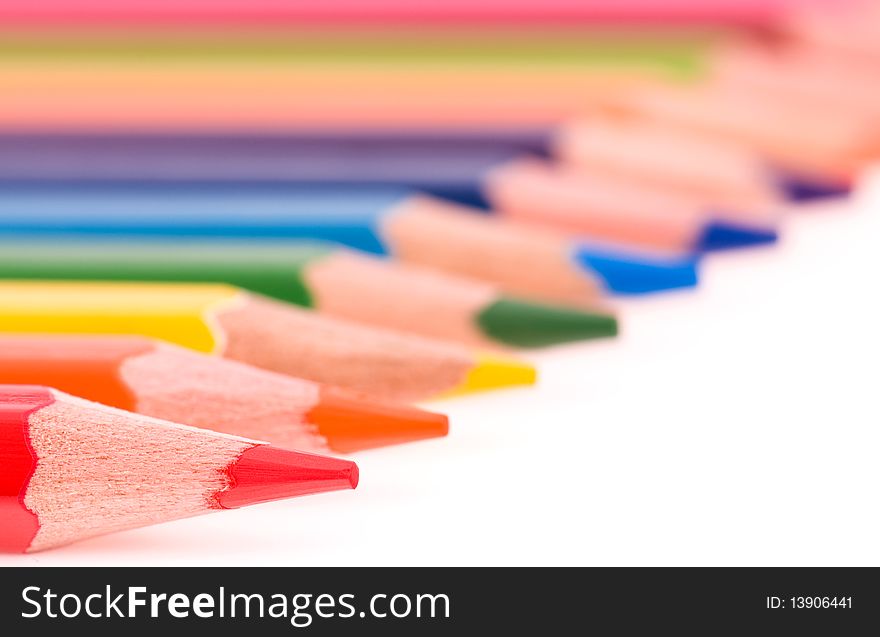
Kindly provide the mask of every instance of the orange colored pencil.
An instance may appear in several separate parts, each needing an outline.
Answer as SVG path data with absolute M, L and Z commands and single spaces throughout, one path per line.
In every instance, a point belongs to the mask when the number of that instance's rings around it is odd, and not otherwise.
M 67 393 L 124 410 L 229 434 L 264 440 L 283 447 L 312 452 L 347 452 L 445 435 L 448 430 L 447 416 L 400 404 L 377 401 L 363 394 L 259 369 L 238 362 L 201 354 L 176 346 L 136 336 L 0 336 L 0 384 L 34 384 L 52 386 Z

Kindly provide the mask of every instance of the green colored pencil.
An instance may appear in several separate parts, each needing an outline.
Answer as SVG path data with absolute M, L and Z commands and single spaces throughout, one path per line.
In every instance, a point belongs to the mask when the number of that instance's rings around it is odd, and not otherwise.
M 249 244 L 245 242 L 213 242 L 192 244 L 179 242 L 120 242 L 104 241 L 0 242 L 0 279 L 117 280 L 203 282 L 226 283 L 338 317 L 393 329 L 480 346 L 538 347 L 572 341 L 615 336 L 617 332 L 617 319 L 606 311 L 546 304 L 504 295 L 492 285 L 423 268 L 405 265 L 329 245 L 302 242 Z

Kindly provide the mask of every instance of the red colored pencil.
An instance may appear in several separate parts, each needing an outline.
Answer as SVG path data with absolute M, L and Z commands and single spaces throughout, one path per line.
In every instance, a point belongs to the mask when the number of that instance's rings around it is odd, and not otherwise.
M 357 487 L 358 467 L 350 461 L 280 449 L 264 443 L 171 423 L 85 401 L 42 386 L 0 385 L 0 552 L 32 552 L 107 533 L 210 512 L 296 496 Z

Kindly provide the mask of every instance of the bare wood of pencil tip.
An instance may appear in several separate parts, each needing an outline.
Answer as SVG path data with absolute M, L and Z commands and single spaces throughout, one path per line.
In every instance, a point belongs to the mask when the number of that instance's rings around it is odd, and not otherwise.
M 268 370 L 366 392 L 383 399 L 414 401 L 436 398 L 447 394 L 534 382 L 534 368 L 511 358 L 482 356 L 458 345 L 331 319 L 309 311 L 223 285 L 95 282 L 30 282 L 10 281 L 0 283 L 0 330 L 15 333 L 83 333 L 134 334 L 167 340 L 199 351 L 214 353 Z
M 0 335 L 0 384 L 29 384 L 50 386 L 70 394 L 110 406 L 166 420 L 260 440 L 288 448 L 312 452 L 348 452 L 446 435 L 448 428 L 447 416 L 398 403 L 377 400 L 365 394 L 259 369 L 249 365 L 138 336 Z
M 0 550 L 7 552 L 34 552 L 99 535 L 251 504 L 334 490 L 355 488 L 358 481 L 358 466 L 346 460 L 286 450 L 257 441 L 189 427 L 104 406 L 40 386 L 0 385 L 0 451 L 5 459 L 0 488 Z
M 293 240 L 259 244 L 244 240 L 183 242 L 158 240 L 140 241 L 106 239 L 99 241 L 61 241 L 48 239 L 15 241 L 0 239 L 0 279 L 29 280 L 57 279 L 85 281 L 147 281 L 224 283 L 318 311 L 322 314 L 382 328 L 402 331 L 479 348 L 538 347 L 573 341 L 612 337 L 617 333 L 617 321 L 610 311 L 592 307 L 578 308 L 508 295 L 491 283 L 322 243 Z

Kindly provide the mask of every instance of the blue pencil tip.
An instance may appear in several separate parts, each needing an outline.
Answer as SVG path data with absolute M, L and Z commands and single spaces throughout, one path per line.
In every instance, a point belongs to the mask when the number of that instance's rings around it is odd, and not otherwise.
M 769 229 L 752 227 L 726 222 L 717 221 L 708 224 L 704 229 L 694 248 L 697 251 L 702 252 L 719 251 L 767 244 L 775 242 L 778 238 L 778 234 L 775 230 Z
M 601 279 L 608 291 L 621 295 L 639 295 L 667 290 L 694 287 L 698 281 L 697 266 L 698 260 L 694 257 L 664 259 L 659 257 L 654 258 L 606 250 L 598 250 L 592 247 L 581 247 L 576 250 L 575 258 L 578 263 Z

